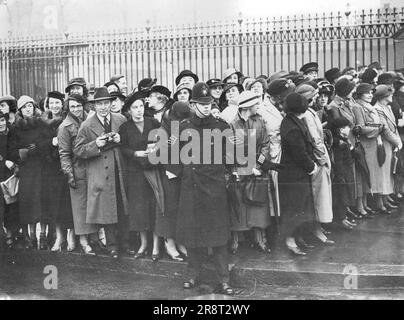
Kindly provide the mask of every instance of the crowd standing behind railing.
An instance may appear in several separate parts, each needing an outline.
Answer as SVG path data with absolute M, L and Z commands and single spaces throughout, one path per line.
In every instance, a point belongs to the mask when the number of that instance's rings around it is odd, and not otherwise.
M 0 232 L 2 249 L 50 250 L 54 252 L 81 250 L 85 255 L 108 254 L 115 259 L 125 254 L 141 260 L 151 254 L 153 261 L 158 262 L 164 248 L 168 256 L 175 261 L 189 261 L 184 288 L 192 288 L 199 284 L 205 249 L 212 253 L 222 293 L 233 295 L 234 291 L 229 282 L 228 251 L 236 256 L 240 245 L 247 245 L 265 254 L 271 254 L 272 245 L 268 239 L 279 237 L 292 254 L 299 256 L 305 255 L 318 244 L 333 245 L 330 235 L 338 228 L 352 230 L 364 219 L 371 219 L 378 215 L 390 215 L 403 198 L 404 189 L 403 134 L 404 84 L 403 69 L 386 72 L 378 62 L 358 68 L 330 69 L 320 78 L 317 62 L 309 62 L 298 71 L 280 71 L 268 76 L 262 75 L 254 79 L 233 68 L 226 70 L 221 79 L 210 79 L 204 83 L 190 70 L 183 70 L 176 79 L 177 88 L 173 94 L 156 79 L 143 79 L 132 93 L 128 94 L 125 76 L 120 74 L 95 90 L 90 90 L 84 78 L 76 78 L 69 81 L 64 93 L 52 91 L 38 103 L 28 96 L 0 98 L 0 181 L 18 176 L 18 201 L 12 203 L 0 201 Z M 232 162 L 228 161 L 231 155 L 225 147 L 228 138 L 240 153 L 250 151 L 252 135 L 255 149 L 252 168 L 238 157 Z M 198 153 L 191 152 L 192 161 L 175 160 L 175 149 L 182 155 L 188 144 L 181 137 L 199 134 Z M 149 158 L 159 152 L 169 154 L 167 161 L 155 164 Z M 204 129 L 223 133 L 223 142 L 204 135 Z M 224 160 L 220 163 L 207 163 L 197 160 L 213 158 L 219 154 Z M 232 132 L 231 137 L 226 137 L 225 132 Z M 170 137 L 163 142 L 157 138 Z M 180 131 L 172 131 L 176 124 Z

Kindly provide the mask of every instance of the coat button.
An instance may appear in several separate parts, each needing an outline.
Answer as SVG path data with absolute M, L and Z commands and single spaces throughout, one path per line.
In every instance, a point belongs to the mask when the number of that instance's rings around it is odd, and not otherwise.
M 107 156 L 104 156 L 104 159 L 107 159 Z
M 106 179 L 107 180 L 110 178 L 107 176 Z
M 106 171 L 109 167 L 107 166 L 105 167 Z

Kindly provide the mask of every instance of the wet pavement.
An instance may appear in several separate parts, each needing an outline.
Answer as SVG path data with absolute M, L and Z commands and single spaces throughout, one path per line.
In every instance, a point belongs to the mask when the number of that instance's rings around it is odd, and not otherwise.
M 264 255 L 251 249 L 242 248 L 237 256 L 232 256 L 233 272 L 232 280 L 241 290 L 235 299 L 376 299 L 404 299 L 404 210 L 401 209 L 389 216 L 379 216 L 371 220 L 363 220 L 355 230 L 349 231 L 336 228 L 329 237 L 337 242 L 334 246 L 324 246 L 318 242 L 305 258 L 292 256 L 281 243 L 273 244 L 275 247 L 270 255 Z M 186 267 L 186 263 L 179 263 L 166 260 L 153 264 L 149 258 L 138 261 L 128 258 L 123 258 L 118 262 L 106 257 L 86 257 L 78 254 L 15 251 L 2 256 L 0 260 L 0 299 L 76 299 L 80 300 L 99 299 L 149 299 L 154 300 L 183 299 L 213 293 L 213 280 L 208 280 L 209 285 L 189 291 L 183 290 L 181 276 Z M 57 290 L 46 290 L 45 285 L 47 274 L 44 274 L 44 268 L 50 265 L 57 267 Z M 347 266 L 356 268 L 358 277 L 357 288 L 345 288 Z

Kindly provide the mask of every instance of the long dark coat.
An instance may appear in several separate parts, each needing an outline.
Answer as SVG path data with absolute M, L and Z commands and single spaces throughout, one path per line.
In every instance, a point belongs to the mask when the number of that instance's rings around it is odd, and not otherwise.
M 152 189 L 144 174 L 144 170 L 151 169 L 151 165 L 146 158 L 137 158 L 133 155 L 135 151 L 146 151 L 148 142 L 152 144 L 153 140 L 149 141 L 148 137 L 151 130 L 156 129 L 160 126 L 158 121 L 149 117 L 144 117 L 144 123 L 143 134 L 137 127 L 135 123 L 132 119 L 122 125 L 120 129 L 121 141 L 121 147 L 122 153 L 126 162 L 127 178 L 127 188 L 129 211 L 129 231 L 146 231 L 153 230 L 154 226 L 156 205 L 156 199 Z
M 298 220 L 303 221 L 314 220 L 313 203 L 313 198 L 309 175 L 315 168 L 313 149 L 310 140 L 308 130 L 303 121 L 299 119 L 293 114 L 288 114 L 282 122 L 280 132 L 281 136 L 282 154 L 280 163 L 286 167 L 279 173 L 280 200 L 282 215 L 285 220 L 282 225 L 289 227 L 293 224 L 298 224 Z
M 128 216 L 128 211 L 127 198 L 125 190 L 124 171 L 124 165 L 120 149 L 119 147 L 98 149 L 95 140 L 104 133 L 104 127 L 95 113 L 84 121 L 79 130 L 76 140 L 76 144 L 73 150 L 76 157 L 86 160 L 87 188 L 87 216 L 86 223 L 105 225 L 118 223 L 118 195 L 122 198 L 124 214 Z M 121 125 L 127 121 L 123 115 L 111 113 L 111 127 L 113 132 L 118 132 Z M 116 194 L 117 187 L 115 183 L 119 183 L 121 195 Z M 115 178 L 118 171 L 118 179 Z
M 182 165 L 182 173 L 177 172 L 177 176 L 181 175 L 181 188 L 177 221 L 176 241 L 184 245 L 189 248 L 198 248 L 222 246 L 226 244 L 229 238 L 230 233 L 229 229 L 230 225 L 229 210 L 227 198 L 225 177 L 226 169 L 225 164 L 195 164 L 191 163 Z M 231 132 L 229 125 L 223 121 L 214 118 L 213 116 L 203 119 L 194 116 L 194 117 L 181 123 L 180 130 L 184 135 L 191 130 L 196 130 L 200 138 L 200 159 L 203 159 L 204 152 L 203 147 L 204 140 L 203 129 L 217 129 L 222 132 L 227 129 Z M 204 144 L 211 145 L 211 152 L 212 160 L 215 153 L 213 140 Z M 222 149 L 226 147 L 226 141 L 223 137 Z
M 0 134 L 0 182 L 7 180 L 13 173 L 13 171 L 10 171 L 5 165 L 6 160 L 11 160 L 12 162 L 10 148 L 12 144 L 10 138 L 10 130 L 8 129 L 4 134 Z M 7 205 L 6 206 L 3 195 L 0 188 L 0 227 L 4 218 L 4 226 L 8 229 L 14 229 L 18 226 L 19 222 L 18 211 L 18 203 L 19 202 Z
M 28 119 L 24 119 L 17 115 L 15 127 L 11 129 L 10 135 L 14 145 L 11 147 L 12 159 L 21 166 L 19 174 L 20 178 L 19 187 L 19 214 L 21 224 L 33 224 L 42 221 L 42 206 L 41 202 L 42 186 L 43 157 L 41 155 L 45 152 L 46 146 L 50 144 L 52 139 L 49 135 L 47 129 L 37 113 L 34 117 Z M 22 163 L 18 150 L 26 148 L 31 144 L 36 144 L 37 148 L 35 152 L 29 155 L 27 160 Z
M 61 168 L 61 164 L 58 150 L 58 146 L 53 146 L 52 141 L 53 137 L 57 137 L 58 129 L 64 118 L 52 118 L 52 114 L 48 111 L 41 116 L 48 135 L 47 144 L 44 144 L 44 152 L 41 154 L 43 158 L 42 183 L 42 194 L 41 192 L 42 210 L 43 222 L 60 224 L 66 228 L 73 228 L 73 220 L 69 187 L 67 182 L 67 178 L 64 174 Z

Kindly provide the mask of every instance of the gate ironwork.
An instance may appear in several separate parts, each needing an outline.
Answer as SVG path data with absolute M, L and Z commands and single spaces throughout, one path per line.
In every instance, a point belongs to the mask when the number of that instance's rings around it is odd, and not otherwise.
M 182 69 L 191 69 L 203 80 L 216 77 L 221 78 L 224 70 L 229 67 L 235 67 L 245 74 L 253 77 L 282 70 L 299 70 L 302 65 L 309 61 L 319 61 L 320 75 L 329 68 L 364 65 L 377 60 L 389 71 L 404 66 L 404 52 L 391 37 L 404 25 L 404 8 L 370 10 L 357 12 L 342 12 L 268 18 L 246 19 L 240 18 L 232 21 L 203 23 L 198 25 L 155 27 L 148 25 L 144 28 L 116 31 L 24 37 L 0 40 L 0 94 L 12 94 L 18 97 L 24 93 L 38 99 L 51 90 L 63 90 L 69 78 L 83 76 L 88 82 L 98 86 L 104 84 L 114 74 L 125 74 L 131 90 L 143 77 L 154 77 L 173 90 L 175 77 Z

